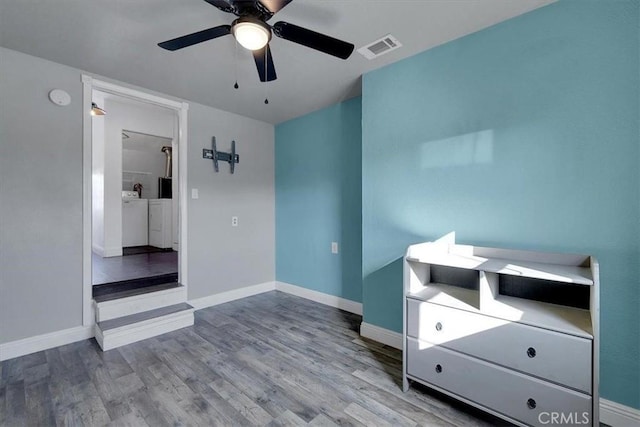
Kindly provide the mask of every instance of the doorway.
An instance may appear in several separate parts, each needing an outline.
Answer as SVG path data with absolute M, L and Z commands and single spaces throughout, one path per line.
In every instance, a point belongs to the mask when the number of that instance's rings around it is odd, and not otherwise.
M 186 104 L 83 76 L 85 113 L 84 122 L 84 185 L 83 324 L 88 325 L 94 323 L 93 298 L 116 295 L 125 290 L 133 290 L 176 282 L 186 287 L 186 224 L 181 218 L 186 218 Z M 107 113 L 101 116 L 88 115 L 94 103 Z
M 146 285 L 178 283 L 178 247 L 177 228 L 177 198 L 172 198 L 177 179 L 173 177 L 174 146 L 172 138 L 124 129 L 121 131 L 122 159 L 121 200 L 104 196 L 104 202 L 95 204 L 101 206 L 104 212 L 92 212 L 93 217 L 100 215 L 107 216 L 108 210 L 121 210 L 122 238 L 121 242 L 122 254 L 109 256 L 102 251 L 96 250 L 96 241 L 104 240 L 97 234 L 106 232 L 95 226 L 92 231 L 92 294 L 94 298 L 117 292 L 128 291 L 142 288 Z M 114 109 L 118 108 L 118 103 L 105 101 L 113 115 Z M 93 186 L 106 184 L 94 174 Z M 94 165 L 94 172 L 102 165 Z

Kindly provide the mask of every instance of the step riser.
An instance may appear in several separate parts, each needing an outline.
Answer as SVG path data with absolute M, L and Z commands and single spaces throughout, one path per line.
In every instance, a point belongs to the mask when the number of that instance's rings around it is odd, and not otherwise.
M 100 322 L 113 319 L 162 307 L 176 304 L 186 302 L 187 298 L 186 287 L 181 287 L 152 293 L 133 296 L 131 297 L 97 303 L 94 303 L 95 307 L 96 322 Z
M 140 278 L 108 283 L 101 284 L 93 286 L 92 293 L 94 298 L 109 294 L 117 293 L 134 289 L 138 289 L 166 283 L 177 282 L 178 280 L 178 273 L 170 273 L 161 275 Z
M 102 350 L 105 351 L 153 337 L 179 329 L 194 325 L 194 317 L 193 310 L 186 310 L 181 312 L 157 318 L 151 321 L 145 321 L 138 324 L 133 324 L 113 330 L 102 331 L 97 324 L 95 327 L 95 337 Z

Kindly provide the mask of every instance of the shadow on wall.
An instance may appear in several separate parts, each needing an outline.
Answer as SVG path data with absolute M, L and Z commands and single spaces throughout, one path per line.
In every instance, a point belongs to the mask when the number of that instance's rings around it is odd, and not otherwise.
M 403 257 L 400 256 L 382 267 L 366 275 L 363 280 L 363 289 L 367 289 L 363 294 L 363 317 L 370 323 L 389 329 L 397 331 L 402 331 L 402 322 L 403 274 Z

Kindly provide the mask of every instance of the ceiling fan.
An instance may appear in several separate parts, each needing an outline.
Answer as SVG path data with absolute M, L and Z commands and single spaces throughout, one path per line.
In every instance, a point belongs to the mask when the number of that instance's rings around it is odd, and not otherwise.
M 252 51 L 261 82 L 272 81 L 277 78 L 269 43 L 273 34 L 279 37 L 342 59 L 347 59 L 354 50 L 354 45 L 338 39 L 289 23 L 281 21 L 271 25 L 266 22 L 276 13 L 289 4 L 293 0 L 204 0 L 208 3 L 225 12 L 231 13 L 239 17 L 229 25 L 221 25 L 159 43 L 159 47 L 173 51 L 226 35 L 232 34 L 243 47 Z

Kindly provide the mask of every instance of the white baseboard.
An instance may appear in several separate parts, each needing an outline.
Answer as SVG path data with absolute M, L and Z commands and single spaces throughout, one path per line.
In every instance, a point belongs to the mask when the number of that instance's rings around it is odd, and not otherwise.
M 5 343 L 0 345 L 0 361 L 2 361 L 30 354 L 79 341 L 92 338 L 94 335 L 92 325 L 88 326 L 81 326 L 45 334 Z
M 321 304 L 326 305 L 359 315 L 362 315 L 362 304 L 354 301 L 331 295 L 283 282 L 275 281 L 275 288 L 276 290 L 297 296 L 317 302 Z
M 100 256 L 100 257 L 104 257 L 104 248 L 94 243 L 92 243 L 92 252 Z
M 611 401 L 600 398 L 600 421 L 613 427 L 640 427 L 640 410 L 633 408 Z
M 601 398 L 600 401 L 600 422 L 601 422 L 613 427 L 640 427 L 640 410 Z M 401 333 L 393 331 L 363 322 L 361 322 L 360 335 L 383 344 L 402 350 L 403 346 L 403 338 Z
M 275 282 L 267 282 L 263 283 L 220 293 L 188 301 L 189 304 L 197 310 L 225 303 L 266 292 L 272 291 L 276 289 Z
M 112 257 L 123 256 L 123 251 L 122 247 L 105 247 L 103 251 L 103 257 Z
M 362 315 L 362 304 L 353 301 L 290 284 L 276 281 L 277 282 L 267 282 L 255 285 L 224 292 L 187 301 L 197 310 L 217 305 L 266 292 L 276 290 L 314 301 L 326 305 L 344 310 L 353 313 Z
M 397 332 L 376 326 L 368 323 L 362 322 L 360 328 L 360 335 L 364 337 L 401 350 L 403 347 L 403 343 L 402 334 Z

